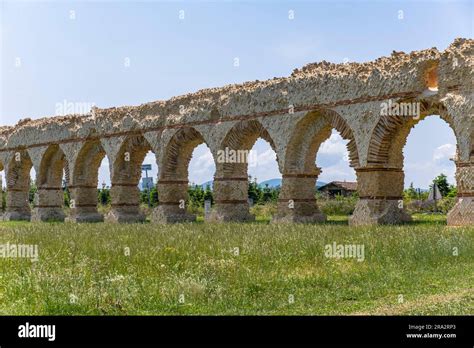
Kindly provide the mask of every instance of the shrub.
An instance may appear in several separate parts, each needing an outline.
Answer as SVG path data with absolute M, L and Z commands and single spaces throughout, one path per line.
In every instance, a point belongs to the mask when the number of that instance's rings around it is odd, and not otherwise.
M 272 216 L 276 214 L 277 208 L 277 203 L 275 202 L 266 202 L 268 203 L 261 204 L 257 204 L 251 207 L 250 209 L 250 213 L 256 215 L 254 216 L 258 219 L 271 220 Z
M 348 215 L 352 214 L 355 208 L 358 199 L 355 195 L 353 196 L 345 197 L 341 196 L 337 196 L 333 199 L 324 198 L 320 198 L 317 202 L 320 209 L 324 214 L 329 215 Z
M 446 214 L 452 209 L 456 202 L 456 197 L 448 197 L 443 198 L 437 202 L 436 206 L 433 201 L 411 200 L 405 200 L 405 206 L 409 213 L 428 213 L 437 212 Z

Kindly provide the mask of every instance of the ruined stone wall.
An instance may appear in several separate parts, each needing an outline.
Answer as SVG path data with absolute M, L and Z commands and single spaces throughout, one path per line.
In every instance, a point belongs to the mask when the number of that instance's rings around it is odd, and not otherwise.
M 192 151 L 199 143 L 207 143 L 216 161 L 219 151 L 228 148 L 239 150 L 250 149 L 259 136 L 268 141 L 276 153 L 283 184 L 276 221 L 312 222 L 324 220 L 310 191 L 302 189 L 315 181 L 321 170 L 315 166 L 315 157 L 320 144 L 328 138 L 332 129 L 337 129 L 349 142 L 350 164 L 356 169 L 361 199 L 351 220 L 352 224 L 395 223 L 410 220 L 399 203 L 403 188 L 403 148 L 410 129 L 426 116 L 438 113 L 452 127 L 457 139 L 457 178 L 460 189 L 459 202 L 448 218 L 451 225 L 473 224 L 474 102 L 473 90 L 474 40 L 457 39 L 443 53 L 434 48 L 410 53 L 396 52 L 368 63 L 335 64 L 324 62 L 308 65 L 293 72 L 291 76 L 203 90 L 167 100 L 132 106 L 104 109 L 94 108 L 90 114 L 23 120 L 13 127 L 0 127 L 0 169 L 5 168 L 8 191 L 6 219 L 26 219 L 43 220 L 53 217 L 62 219 L 57 197 L 61 183 L 55 174 L 63 166 L 68 174 L 69 185 L 74 196 L 70 219 L 74 221 L 102 221 L 93 200 L 88 199 L 97 186 L 97 172 L 101 159 L 107 154 L 112 180 L 112 211 L 106 219 L 112 221 L 143 221 L 138 210 L 138 193 L 139 167 L 148 149 L 156 154 L 160 175 L 158 185 L 160 204 L 153 216 L 156 222 L 188 221 L 194 219 L 180 208 L 180 202 L 186 198 L 187 168 Z M 216 163 L 215 184 L 216 207 L 209 219 L 220 221 L 251 220 L 247 200 L 247 164 Z M 25 187 L 29 186 L 27 175 L 31 166 L 44 176 L 32 214 L 24 201 Z M 389 102 L 419 105 L 419 115 L 383 115 L 382 108 Z

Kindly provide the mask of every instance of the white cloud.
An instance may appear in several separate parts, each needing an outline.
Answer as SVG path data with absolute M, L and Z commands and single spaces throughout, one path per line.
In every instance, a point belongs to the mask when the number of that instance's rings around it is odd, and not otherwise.
M 347 146 L 346 148 L 347 141 L 342 138 L 337 132 L 333 131 L 331 135 L 326 141 L 322 143 L 319 149 L 318 154 L 337 155 L 344 156 L 347 152 Z
M 268 149 L 264 151 L 259 153 L 256 149 L 251 150 L 248 157 L 249 164 L 249 168 L 252 167 L 258 167 L 256 166 L 262 167 L 266 166 L 272 163 L 276 162 L 276 154 L 268 145 Z
M 433 152 L 431 161 L 424 160 L 412 161 L 406 161 L 404 168 L 405 172 L 405 186 L 408 186 L 411 182 L 415 182 L 415 187 L 428 188 L 434 178 L 438 175 L 442 173 L 446 175 L 449 183 L 454 184 L 455 182 L 455 164 L 450 159 L 454 157 L 456 149 L 456 146 L 448 143 L 437 147 Z
M 215 171 L 215 165 L 214 160 L 212 154 L 207 146 L 203 144 L 201 144 L 194 150 L 192 158 L 189 165 L 189 173 L 188 175 L 190 184 L 191 183 L 201 184 L 213 179 Z
M 318 177 L 318 181 L 328 182 L 335 181 L 356 181 L 356 177 L 354 169 L 349 166 L 347 162 L 342 159 L 340 159 L 337 163 L 329 166 L 322 167 L 322 174 Z
M 207 168 L 210 167 L 215 167 L 214 159 L 210 151 L 206 146 L 206 152 L 198 157 L 197 160 L 202 166 Z
M 333 130 L 330 137 L 320 145 L 317 155 L 317 164 L 322 170 L 322 172 L 317 181 L 329 182 L 334 181 L 356 181 L 355 171 L 349 165 L 349 159 L 347 147 L 348 141 L 343 139 L 337 131 Z
M 440 162 L 444 160 L 449 160 L 454 157 L 456 150 L 456 146 L 452 144 L 445 144 L 436 148 L 433 153 L 433 160 L 436 162 Z
M 337 131 L 333 130 L 331 136 L 325 141 L 321 145 L 318 151 L 316 160 L 317 166 L 323 168 L 322 181 L 348 180 L 355 181 L 355 172 L 349 165 L 349 154 L 347 148 L 348 141 L 343 139 Z

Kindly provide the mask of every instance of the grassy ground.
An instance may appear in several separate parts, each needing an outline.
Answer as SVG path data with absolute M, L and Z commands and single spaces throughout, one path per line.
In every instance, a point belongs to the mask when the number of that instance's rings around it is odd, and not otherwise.
M 39 224 L 0 222 L 0 243 L 37 244 L 39 248 L 39 262 L 24 259 L 0 258 L 0 314 L 109 315 L 252 314 L 268 315 L 311 314 L 474 314 L 474 228 L 449 228 L 445 226 L 445 217 L 436 215 L 419 215 L 411 225 L 362 228 L 347 227 L 346 217 L 332 217 L 326 225 L 272 225 L 263 220 L 252 224 L 210 224 L 200 223 L 165 226 L 146 224 L 125 225 L 44 223 Z M 336 259 L 325 257 L 325 245 L 334 243 L 341 244 L 359 244 L 364 246 L 365 258 L 360 262 L 351 258 Z

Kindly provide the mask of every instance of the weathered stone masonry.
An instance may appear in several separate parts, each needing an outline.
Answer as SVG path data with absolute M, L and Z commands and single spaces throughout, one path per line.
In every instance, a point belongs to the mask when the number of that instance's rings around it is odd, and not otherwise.
M 104 109 L 94 108 L 90 115 L 57 117 L 20 121 L 15 127 L 0 127 L 0 170 L 5 169 L 7 190 L 5 220 L 30 220 L 66 219 L 77 222 L 106 220 L 116 222 L 144 221 L 138 207 L 139 195 L 137 186 L 141 173 L 140 166 L 147 151 L 151 150 L 156 154 L 159 171 L 158 190 L 160 202 L 152 217 L 153 222 L 191 221 L 195 218 L 179 206 L 187 198 L 188 166 L 194 147 L 205 142 L 216 159 L 220 149 L 249 150 L 259 137 L 268 141 L 275 152 L 283 181 L 275 222 L 311 222 L 324 221 L 325 217 L 318 209 L 314 196 L 314 184 L 321 170 L 314 165 L 318 148 L 330 135 L 332 129 L 336 129 L 347 140 L 351 166 L 356 169 L 360 199 L 349 222 L 354 225 L 396 223 L 411 220 L 401 204 L 404 177 L 403 166 L 403 148 L 411 128 L 424 118 L 434 114 L 440 115 L 454 131 L 457 141 L 456 155 L 458 198 L 456 205 L 448 215 L 448 225 L 474 225 L 474 147 L 473 40 L 457 39 L 443 53 L 434 48 L 407 54 L 400 52 L 366 63 L 333 64 L 326 62 L 311 64 L 293 72 L 291 76 L 203 90 L 195 93 L 133 107 L 123 107 Z M 215 221 L 252 221 L 247 201 L 247 165 L 243 163 L 216 163 L 214 191 L 216 204 L 208 219 Z M 110 161 L 112 210 L 105 218 L 98 213 L 96 194 L 99 166 L 105 155 Z M 421 113 L 416 118 L 405 115 L 382 115 L 381 106 L 389 101 L 400 103 L 418 103 Z M 74 204 L 68 217 L 63 214 L 61 184 L 63 169 L 66 175 Z M 28 203 L 29 173 L 33 165 L 37 174 L 38 191 L 32 210 Z

